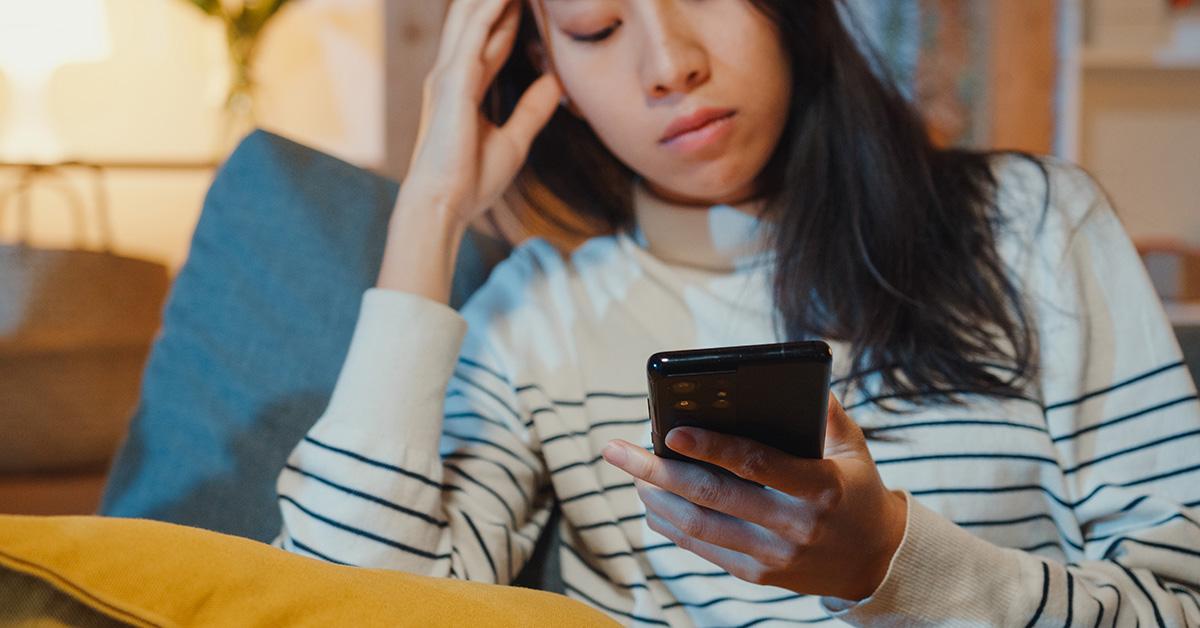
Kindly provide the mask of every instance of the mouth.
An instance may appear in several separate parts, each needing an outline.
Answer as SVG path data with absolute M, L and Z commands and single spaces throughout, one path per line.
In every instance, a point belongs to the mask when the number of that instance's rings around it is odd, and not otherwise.
M 731 117 L 738 112 L 733 109 L 703 108 L 691 114 L 678 118 L 669 125 L 659 142 L 665 144 L 687 134 L 699 131 L 714 123 Z

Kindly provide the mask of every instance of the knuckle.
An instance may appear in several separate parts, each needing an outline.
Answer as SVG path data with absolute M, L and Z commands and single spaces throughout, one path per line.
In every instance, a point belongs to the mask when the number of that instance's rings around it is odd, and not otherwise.
M 756 447 L 752 447 L 743 452 L 740 458 L 739 468 L 743 477 L 754 478 L 764 477 L 769 467 L 768 455 L 764 449 Z
M 834 480 L 826 486 L 820 489 L 815 496 L 814 503 L 817 507 L 818 516 L 823 519 L 837 509 L 845 495 L 845 490 L 843 482 L 840 476 L 834 476 Z
M 713 473 L 709 471 L 705 471 L 705 473 L 692 483 L 691 492 L 697 502 L 706 506 L 712 507 L 722 503 L 726 492 L 721 486 L 720 482 Z
M 707 529 L 704 519 L 698 509 L 691 508 L 682 516 L 678 526 L 681 532 L 687 537 L 698 538 L 703 536 Z

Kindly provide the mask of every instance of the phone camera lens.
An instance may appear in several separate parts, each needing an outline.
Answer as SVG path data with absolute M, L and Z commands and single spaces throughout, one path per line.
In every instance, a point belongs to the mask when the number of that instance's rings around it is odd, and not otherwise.
M 675 407 L 684 410 L 692 410 L 696 409 L 696 404 L 693 400 L 680 400 L 675 403 Z
M 716 396 L 721 399 L 724 399 L 728 397 L 728 392 L 723 390 L 718 392 L 717 391 Z
M 673 383 L 670 387 L 671 391 L 677 394 L 684 394 L 696 391 L 697 385 L 694 381 L 683 381 L 681 382 Z

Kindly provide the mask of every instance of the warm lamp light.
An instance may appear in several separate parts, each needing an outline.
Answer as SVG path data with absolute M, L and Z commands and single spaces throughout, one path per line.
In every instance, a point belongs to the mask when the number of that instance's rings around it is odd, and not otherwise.
M 104 0 L 0 0 L 0 70 L 4 73 L 10 93 L 8 110 L 0 135 L 0 159 L 10 162 L 37 163 L 55 163 L 65 157 L 49 117 L 45 95 L 52 75 L 59 66 L 73 63 L 102 61 L 111 51 Z

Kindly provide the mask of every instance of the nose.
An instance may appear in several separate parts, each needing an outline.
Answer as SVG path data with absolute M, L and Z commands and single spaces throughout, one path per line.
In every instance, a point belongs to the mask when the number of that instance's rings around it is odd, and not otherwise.
M 677 93 L 689 92 L 709 79 L 711 71 L 707 52 L 688 25 L 685 17 L 677 13 L 660 14 L 656 26 L 647 29 L 647 48 L 643 57 L 642 77 L 645 90 L 649 96 L 658 99 Z

